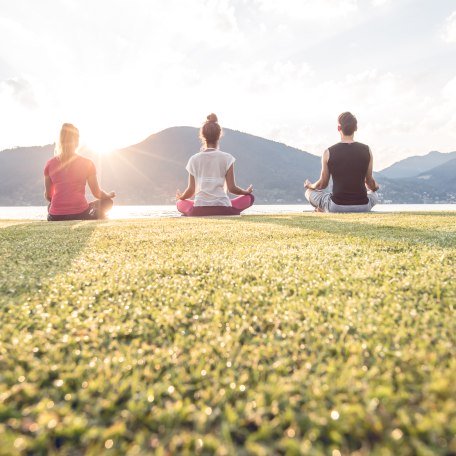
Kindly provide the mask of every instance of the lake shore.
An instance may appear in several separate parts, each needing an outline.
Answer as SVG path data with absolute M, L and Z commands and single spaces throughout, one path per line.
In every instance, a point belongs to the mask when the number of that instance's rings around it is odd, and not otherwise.
M 147 218 L 180 217 L 180 214 L 174 205 L 124 206 L 115 206 L 108 217 L 113 220 Z M 373 213 L 424 212 L 431 212 L 456 211 L 456 204 L 380 204 L 374 207 Z M 12 219 L 25 220 L 45 220 L 47 212 L 46 206 L 18 206 L 14 207 L 0 207 L 0 220 Z M 302 204 L 284 205 L 274 204 L 276 205 L 254 205 L 243 213 L 243 215 L 268 215 L 299 214 L 305 212 L 313 212 L 313 208 L 309 205 Z

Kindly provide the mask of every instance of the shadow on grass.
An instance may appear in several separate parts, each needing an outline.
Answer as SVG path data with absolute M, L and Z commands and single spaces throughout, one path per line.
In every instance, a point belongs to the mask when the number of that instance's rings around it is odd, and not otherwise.
M 43 281 L 51 279 L 54 275 L 64 273 L 70 268 L 73 261 L 82 251 L 100 222 L 92 222 L 72 221 L 70 222 L 29 222 L 10 225 L 0 229 L 0 301 L 7 296 L 18 298 L 19 294 L 33 292 L 40 288 Z
M 393 242 L 399 241 L 414 244 L 436 245 L 441 248 L 450 249 L 456 247 L 456 231 L 445 231 L 429 228 L 416 228 L 390 225 L 386 220 L 384 224 L 363 223 L 357 220 L 354 221 L 336 220 L 328 218 L 327 215 L 294 216 L 290 217 L 281 215 L 283 216 L 247 216 L 242 218 L 243 222 L 270 224 L 329 234 L 344 237 L 348 236 L 355 237 L 366 240 L 379 240 Z M 371 213 L 368 217 L 377 218 L 380 214 Z M 448 216 L 440 213 L 435 216 L 447 217 Z M 450 214 L 452 218 L 455 214 Z

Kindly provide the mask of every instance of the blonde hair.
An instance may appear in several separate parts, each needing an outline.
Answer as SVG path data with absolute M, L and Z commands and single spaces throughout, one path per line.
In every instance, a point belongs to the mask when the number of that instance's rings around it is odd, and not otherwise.
M 55 150 L 55 154 L 61 161 L 63 163 L 70 161 L 74 155 L 79 145 L 79 130 L 73 125 L 69 123 L 64 123 L 61 128 L 59 141 L 56 146 Z
M 208 144 L 216 145 L 220 139 L 222 135 L 222 130 L 218 122 L 218 118 L 217 118 L 216 114 L 212 113 L 207 116 L 207 119 L 203 126 L 201 127 L 199 136 L 201 141 L 206 148 Z

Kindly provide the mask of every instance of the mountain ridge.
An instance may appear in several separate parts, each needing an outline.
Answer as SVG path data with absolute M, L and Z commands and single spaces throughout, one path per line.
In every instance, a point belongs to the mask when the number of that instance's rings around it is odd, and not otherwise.
M 101 184 L 106 190 L 115 190 L 118 194 L 116 204 L 160 204 L 173 203 L 175 190 L 185 188 L 187 181 L 185 166 L 190 156 L 202 149 L 197 128 L 188 126 L 174 126 L 150 135 L 134 145 L 118 149 L 107 155 L 101 156 L 87 149 L 79 151 L 83 155 L 92 158 L 96 164 Z M 234 155 L 236 159 L 235 171 L 238 184 L 245 187 L 253 183 L 257 202 L 270 204 L 285 203 L 304 203 L 303 181 L 307 178 L 314 180 L 320 176 L 321 158 L 308 152 L 271 140 L 237 130 L 225 129 L 221 143 L 221 149 Z M 424 171 L 405 178 L 390 178 L 385 170 L 374 174 L 382 186 L 379 194 L 382 201 L 400 203 L 435 202 L 456 202 L 456 183 L 454 177 L 452 155 L 433 151 L 425 156 L 414 156 L 400 161 L 385 169 L 400 168 L 416 158 Z M 45 205 L 43 197 L 43 169 L 46 162 L 53 154 L 54 144 L 8 149 L 0 152 L 0 205 Z M 431 157 L 438 157 L 436 166 L 429 166 Z
M 456 151 L 454 152 L 444 153 L 436 151 L 432 151 L 427 154 L 420 156 L 411 156 L 397 162 L 379 171 L 380 174 L 385 177 L 391 179 L 415 177 L 437 166 L 439 166 L 456 157 Z

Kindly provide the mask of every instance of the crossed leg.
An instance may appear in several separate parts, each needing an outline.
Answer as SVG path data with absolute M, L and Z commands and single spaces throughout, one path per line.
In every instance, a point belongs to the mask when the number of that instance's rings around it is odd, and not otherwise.
M 254 196 L 251 194 L 247 195 L 242 195 L 235 198 L 231 200 L 232 207 L 198 206 L 198 215 L 233 215 L 240 214 L 244 210 L 252 206 L 254 202 Z M 191 216 L 194 208 L 194 200 L 178 200 L 176 204 L 178 211 L 187 216 Z M 220 213 L 224 209 L 223 213 L 215 214 L 214 208 L 220 209 Z M 206 207 L 207 209 L 207 214 L 204 214 Z

